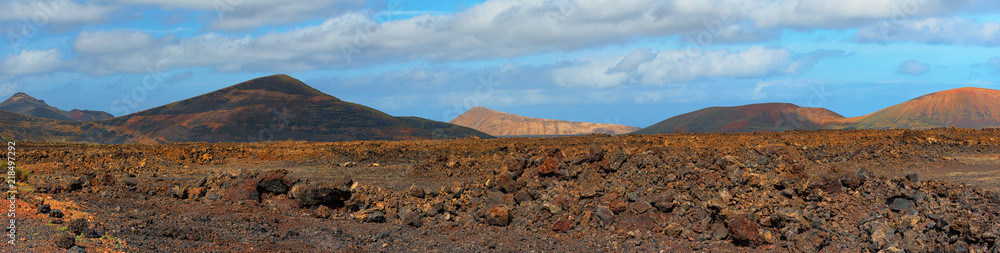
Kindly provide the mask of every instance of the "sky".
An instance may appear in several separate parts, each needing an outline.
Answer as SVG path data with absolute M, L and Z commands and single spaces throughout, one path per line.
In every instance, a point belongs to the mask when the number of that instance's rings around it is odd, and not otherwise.
M 472 107 L 481 106 L 525 116 L 646 127 L 667 118 L 711 106 L 729 106 L 775 102 L 827 108 L 848 117 L 860 116 L 933 92 L 967 86 L 1000 89 L 1000 2 L 991 0 L 615 0 L 485 0 L 371 1 L 357 0 L 3 0 L 0 9 L 0 98 L 22 91 L 59 108 L 100 110 L 121 116 L 207 93 L 258 77 L 286 73 L 329 95 L 399 116 L 415 116 L 446 122 Z

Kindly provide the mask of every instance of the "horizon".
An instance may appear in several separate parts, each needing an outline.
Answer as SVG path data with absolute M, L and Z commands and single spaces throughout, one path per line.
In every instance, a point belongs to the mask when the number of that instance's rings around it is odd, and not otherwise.
M 23 92 L 58 108 L 103 111 L 122 116 L 200 95 L 260 77 L 284 72 L 329 95 L 399 116 L 413 116 L 447 122 L 475 105 L 528 117 L 646 127 L 668 118 L 708 107 L 777 103 L 826 108 L 845 117 L 859 117 L 930 93 L 964 87 L 999 88 L 1000 54 L 991 50 L 1000 44 L 1000 3 L 977 1 L 926 1 L 913 6 L 904 1 L 849 1 L 836 3 L 800 1 L 721 1 L 714 4 L 673 1 L 626 1 L 613 4 L 581 1 L 373 1 L 325 1 L 289 3 L 281 1 L 157 1 L 125 0 L 110 2 L 37 1 L 15 0 L 0 4 L 0 21 L 6 40 L 0 40 L 0 97 Z

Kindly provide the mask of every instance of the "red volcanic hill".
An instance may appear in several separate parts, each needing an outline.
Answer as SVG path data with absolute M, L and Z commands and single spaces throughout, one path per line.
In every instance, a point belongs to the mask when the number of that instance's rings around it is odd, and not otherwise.
M 80 110 L 74 109 L 68 112 L 49 105 L 44 100 L 40 100 L 24 93 L 17 93 L 5 101 L 0 104 L 0 110 L 36 117 L 50 119 L 69 121 L 95 121 L 113 118 L 114 116 L 108 113 L 100 111 Z
M 906 128 L 921 129 L 952 126 L 966 128 L 1000 127 L 1000 90 L 967 87 L 928 94 L 865 116 L 844 119 L 838 128 L 870 128 L 874 129 L 897 128 Z
M 649 134 L 683 132 L 700 132 L 704 133 L 719 132 L 743 132 L 766 131 L 778 131 L 794 129 L 802 129 L 807 130 L 822 129 L 826 124 L 843 118 L 843 116 L 829 110 L 822 108 L 800 107 L 794 104 L 782 103 L 765 103 L 731 107 L 711 107 L 667 119 L 651 126 L 635 132 L 639 134 Z
M 496 136 L 544 136 L 577 135 L 596 133 L 623 134 L 638 130 L 636 127 L 621 125 L 566 121 L 547 119 L 533 118 L 492 110 L 481 106 L 477 106 L 453 119 L 450 123 L 472 128 Z
M 239 142 L 281 140 L 331 141 L 360 140 L 396 140 L 469 137 L 492 138 L 488 135 L 465 127 L 413 117 L 394 117 L 377 110 L 361 105 L 343 101 L 337 98 L 323 93 L 287 75 L 274 75 L 248 81 L 210 93 L 159 107 L 101 122 L 138 136 L 143 136 L 161 142 Z

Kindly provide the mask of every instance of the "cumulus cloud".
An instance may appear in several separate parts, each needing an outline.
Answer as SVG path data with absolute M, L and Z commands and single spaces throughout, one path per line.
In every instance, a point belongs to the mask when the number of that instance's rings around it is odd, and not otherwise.
M 925 74 L 929 71 L 929 65 L 924 63 L 919 62 L 911 59 L 906 61 L 900 65 L 897 71 L 897 74 L 910 75 L 917 76 Z
M 855 33 L 854 40 L 861 42 L 877 42 L 906 41 L 934 44 L 942 44 L 988 46 L 1000 46 L 1000 23 L 994 22 L 979 22 L 965 18 L 928 18 L 917 20 L 909 20 L 898 22 L 883 22 L 863 27 Z
M 154 40 L 150 34 L 138 31 L 113 30 L 109 31 L 81 32 L 77 37 L 73 44 L 73 49 L 78 52 L 84 53 L 95 54 L 116 53 L 123 52 L 130 52 L 146 48 L 154 44 Z
M 556 85 L 567 87 L 580 87 L 603 88 L 615 86 L 619 85 L 628 78 L 628 74 L 623 72 L 615 72 L 609 71 L 615 68 L 610 68 L 606 66 L 622 65 L 616 59 L 602 59 L 600 60 L 589 60 L 581 61 L 582 64 L 574 66 L 556 69 L 552 71 L 552 78 Z
M 0 72 L 11 75 L 26 75 L 44 73 L 59 69 L 67 65 L 62 59 L 62 54 L 55 48 L 50 50 L 24 50 L 16 55 L 9 56 L 0 61 Z
M 658 85 L 687 82 L 702 79 L 725 78 L 734 79 L 764 78 L 773 76 L 796 75 L 808 70 L 818 61 L 826 57 L 840 54 L 840 51 L 817 51 L 804 54 L 796 54 L 785 48 L 756 46 L 741 51 L 719 50 L 694 53 L 685 50 L 657 51 L 646 49 L 638 49 L 620 58 L 612 59 L 582 61 L 579 65 L 555 69 L 552 74 L 556 84 L 563 86 L 595 87 L 600 88 L 616 86 L 628 82 L 632 82 L 647 85 Z
M 175 39 L 154 40 L 139 32 L 99 31 L 80 33 L 73 48 L 84 53 L 81 59 L 94 65 L 85 67 L 93 73 L 140 72 L 147 66 L 157 64 L 168 68 L 177 67 L 193 68 L 206 67 L 225 72 L 252 71 L 304 71 L 321 68 L 339 68 L 424 60 L 439 62 L 513 58 L 544 52 L 566 52 L 589 48 L 626 44 L 640 38 L 677 38 L 701 44 L 758 42 L 780 38 L 785 29 L 852 28 L 894 18 L 901 8 L 899 0 L 848 0 L 832 2 L 796 0 L 696 1 L 668 0 L 578 1 L 490 0 L 453 14 L 427 14 L 405 19 L 388 19 L 384 16 L 404 7 L 388 7 L 382 12 L 344 12 L 366 6 L 362 0 L 319 1 L 235 0 L 202 1 L 198 0 L 117 0 L 103 3 L 120 8 L 124 6 L 151 5 L 166 9 L 188 9 L 217 13 L 208 29 L 240 30 L 278 23 L 293 23 L 320 17 L 331 17 L 319 24 L 251 36 L 241 36 L 226 32 L 212 32 Z M 995 9 L 995 3 L 972 0 L 926 0 L 905 15 L 913 18 L 956 13 L 966 11 Z M 589 85 L 595 87 L 607 87 L 618 81 L 624 68 L 639 66 L 623 61 L 622 66 L 594 75 Z M 987 24 L 975 34 L 964 36 L 961 31 L 941 36 L 951 37 L 981 36 L 971 41 L 988 41 L 992 35 Z M 95 45 L 117 37 L 124 47 L 102 48 Z M 658 78 L 683 81 L 684 74 L 673 73 L 681 78 Z M 588 83 L 563 77 L 566 83 Z M 789 62 L 800 65 L 809 61 Z M 580 65 L 577 72 L 586 70 Z M 670 57 L 669 53 L 657 57 Z
M 52 24 L 92 23 L 102 21 L 107 18 L 109 12 L 113 10 L 113 7 L 98 5 L 91 3 L 81 4 L 76 1 L 64 0 L 7 0 L 0 4 L 0 21 L 11 21 L 21 23 L 26 20 L 32 25 L 39 28 Z

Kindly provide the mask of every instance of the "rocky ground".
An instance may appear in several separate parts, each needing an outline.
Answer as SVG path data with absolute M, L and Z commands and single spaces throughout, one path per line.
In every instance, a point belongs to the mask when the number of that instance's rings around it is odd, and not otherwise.
M 31 173 L 19 185 L 16 245 L 0 247 L 4 252 L 153 252 L 157 251 L 370 252 L 688 252 L 998 252 L 1000 197 L 996 178 L 1000 169 L 1000 130 L 931 129 L 927 130 L 798 131 L 775 133 L 633 135 L 625 136 L 593 135 L 561 138 L 427 141 L 374 141 L 331 143 L 288 142 L 106 146 L 17 142 L 19 168 Z

